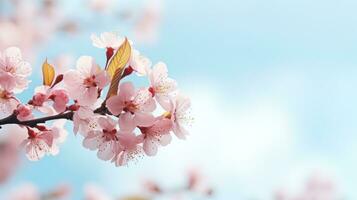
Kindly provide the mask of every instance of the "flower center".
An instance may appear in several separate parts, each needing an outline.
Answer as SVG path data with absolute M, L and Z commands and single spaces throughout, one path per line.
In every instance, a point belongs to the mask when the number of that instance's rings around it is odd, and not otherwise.
M 117 136 L 116 135 L 117 131 L 116 129 L 110 130 L 103 129 L 103 134 L 106 141 L 117 140 Z
M 97 84 L 95 80 L 95 75 L 92 75 L 92 76 L 85 79 L 83 84 L 88 88 L 91 87 L 97 87 Z
M 129 101 L 124 102 L 124 104 L 125 106 L 123 110 L 126 112 L 131 112 L 131 113 L 135 112 L 138 108 L 138 104 L 137 106 L 133 101 Z
M 5 90 L 1 90 L 0 88 L 0 98 L 3 99 L 10 99 L 12 97 L 12 93 L 9 92 Z

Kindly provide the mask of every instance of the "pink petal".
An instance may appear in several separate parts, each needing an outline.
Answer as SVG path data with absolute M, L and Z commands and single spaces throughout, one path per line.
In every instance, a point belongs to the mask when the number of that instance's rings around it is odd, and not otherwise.
M 144 139 L 143 148 L 143 149 L 146 154 L 146 155 L 151 156 L 153 156 L 157 154 L 158 149 L 157 145 L 153 140 L 147 139 L 145 141 Z
M 128 155 L 124 152 L 121 152 L 118 156 L 117 160 L 116 161 L 116 166 L 122 166 L 126 164 L 128 159 L 127 156 Z
M 159 142 L 162 146 L 166 146 L 167 145 L 171 142 L 172 138 L 173 137 L 169 134 L 165 134 L 163 135 L 159 138 Z
M 119 114 L 123 111 L 124 105 L 122 99 L 118 96 L 113 96 L 109 98 L 106 102 L 106 106 L 110 112 L 114 115 L 118 115 Z
M 113 158 L 115 154 L 115 151 L 114 142 L 112 141 L 108 142 L 104 142 L 100 144 L 98 150 L 97 154 L 98 158 L 99 158 L 106 161 L 111 159 Z
M 134 122 L 134 117 L 130 112 L 126 112 L 126 113 L 120 115 L 119 120 L 119 125 L 121 129 L 121 130 L 129 132 L 133 131 L 136 127 L 135 120 Z
M 80 105 L 89 106 L 93 105 L 97 100 L 98 96 L 98 91 L 96 87 L 89 87 L 91 88 L 87 88 L 82 95 L 78 98 L 78 102 Z
M 116 121 L 109 117 L 102 117 L 98 119 L 98 123 L 101 127 L 102 129 L 111 130 L 115 129 L 116 125 L 117 125 L 116 122 Z
M 132 82 L 125 82 L 121 84 L 119 88 L 119 96 L 122 101 L 130 101 L 133 96 L 134 96 L 135 92 L 134 86 L 133 86 Z
M 146 127 L 148 127 L 154 124 L 155 120 L 155 118 L 152 114 L 148 113 L 140 112 L 136 112 L 135 115 L 134 120 L 136 124 L 136 125 Z
M 167 134 L 171 131 L 173 124 L 171 120 L 167 119 L 163 118 L 165 119 L 163 119 L 156 121 L 154 125 L 149 128 L 147 134 L 154 135 L 162 135 Z
M 79 73 L 84 77 L 89 77 L 95 74 L 92 74 L 92 68 L 98 66 L 95 66 L 95 62 L 93 58 L 89 56 L 81 56 L 77 61 L 77 62 L 76 66 Z
M 106 72 L 107 71 L 103 71 L 98 74 L 96 76 L 95 80 L 97 84 L 98 88 L 102 89 L 103 88 L 108 84 L 110 80 Z
M 89 133 L 87 137 L 86 136 L 83 141 L 83 145 L 86 149 L 87 148 L 91 150 L 94 150 L 98 148 L 99 144 L 102 142 L 100 132 L 96 132 L 92 133 Z
M 93 110 L 88 107 L 82 106 L 81 106 L 77 112 L 78 115 L 80 119 L 85 119 L 89 118 L 94 115 Z
M 78 85 L 81 85 L 83 82 L 83 77 L 78 71 L 74 70 L 68 70 L 64 75 L 63 80 L 65 85 L 70 89 Z
M 51 147 L 53 143 L 53 136 L 51 132 L 49 131 L 45 131 L 47 132 L 43 132 L 42 134 L 37 137 L 41 139 L 50 147 Z
M 173 127 L 173 131 L 178 138 L 181 139 L 186 139 L 186 135 L 188 135 L 188 131 L 184 128 L 178 125 L 174 125 Z

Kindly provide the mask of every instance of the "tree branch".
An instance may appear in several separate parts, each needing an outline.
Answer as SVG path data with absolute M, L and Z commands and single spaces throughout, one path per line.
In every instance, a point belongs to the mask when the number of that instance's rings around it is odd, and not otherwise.
M 7 117 L 2 119 L 0 119 L 0 129 L 3 127 L 1 127 L 2 125 L 13 124 L 23 125 L 25 126 L 34 127 L 41 123 L 45 123 L 48 121 L 59 119 L 63 119 L 72 120 L 74 113 L 73 111 L 66 111 L 66 112 L 51 116 L 44 117 L 30 120 L 25 121 L 21 121 L 17 119 L 17 115 L 14 113 Z M 94 109 L 94 113 L 101 114 L 101 115 L 110 114 L 110 113 L 107 109 L 104 102 L 100 107 L 95 110 Z
M 14 124 L 23 125 L 31 127 L 35 127 L 37 124 L 44 123 L 51 120 L 62 119 L 72 120 L 73 114 L 74 114 L 73 111 L 68 111 L 70 112 L 66 112 L 51 116 L 44 117 L 30 120 L 24 121 L 22 121 L 18 120 L 16 114 L 13 114 L 5 118 L 0 120 L 0 129 L 2 125 L 10 124 Z

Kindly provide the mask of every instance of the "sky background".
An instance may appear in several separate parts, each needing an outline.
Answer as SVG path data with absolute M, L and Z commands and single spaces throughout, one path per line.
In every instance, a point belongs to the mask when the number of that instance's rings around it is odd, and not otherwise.
M 357 117 L 357 56 L 357 2 L 344 0 L 252 0 L 248 1 L 238 0 L 165 0 L 163 6 L 163 18 L 157 43 L 149 45 L 135 45 L 143 54 L 148 56 L 154 63 L 162 60 L 167 63 L 170 75 L 178 81 L 181 90 L 192 98 L 192 108 L 195 119 L 187 141 L 174 139 L 169 147 L 161 148 L 157 156 L 144 159 L 127 167 L 117 168 L 113 165 L 99 160 L 95 153 L 81 147 L 82 138 L 70 134 L 57 157 L 47 157 L 39 162 L 24 161 L 24 165 L 10 182 L 0 189 L 0 194 L 6 193 L 9 189 L 23 182 L 31 182 L 39 186 L 41 190 L 49 189 L 59 183 L 70 183 L 74 188 L 74 199 L 80 199 L 84 183 L 95 182 L 111 194 L 118 195 L 129 194 L 140 190 L 141 181 L 147 178 L 158 180 L 169 186 L 183 183 L 187 169 L 197 167 L 204 173 L 217 192 L 212 199 L 271 199 L 278 188 L 285 187 L 292 191 L 298 190 L 312 173 L 322 173 L 335 181 L 341 195 L 347 199 L 357 199 L 356 183 Z M 91 46 L 90 34 L 105 31 L 117 31 L 131 38 L 130 26 L 117 20 L 91 14 L 80 9 L 83 1 L 64 0 L 63 11 L 82 21 L 84 31 L 78 36 L 58 35 L 40 49 L 40 53 L 33 66 L 38 69 L 43 60 L 65 52 L 76 56 L 91 55 L 100 63 L 104 63 L 104 52 Z M 118 9 L 142 6 L 146 1 L 121 0 L 115 5 Z M 24 100 L 28 98 L 36 84 L 41 82 L 40 71 L 35 70 L 30 91 L 22 95 Z M 68 125 L 69 132 L 72 127 Z

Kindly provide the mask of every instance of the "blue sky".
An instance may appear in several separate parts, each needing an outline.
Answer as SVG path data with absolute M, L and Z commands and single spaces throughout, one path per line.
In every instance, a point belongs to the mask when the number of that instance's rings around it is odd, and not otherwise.
M 57 157 L 50 157 L 36 163 L 26 163 L 6 187 L 11 187 L 25 181 L 35 182 L 43 190 L 59 182 L 69 182 L 75 187 L 74 196 L 79 198 L 84 182 L 95 182 L 114 194 L 122 194 L 139 189 L 140 177 L 148 176 L 173 185 L 179 183 L 186 169 L 192 166 L 200 166 L 216 188 L 217 193 L 214 199 L 271 199 L 274 190 L 282 186 L 295 187 L 315 170 L 323 171 L 337 182 L 341 194 L 348 199 L 357 198 L 355 187 L 357 178 L 354 172 L 357 164 L 357 159 L 353 155 L 356 150 L 357 72 L 357 25 L 356 1 L 261 0 L 244 1 L 240 0 L 183 0 L 177 1 L 169 0 L 164 2 L 164 16 L 158 43 L 154 45 L 137 45 L 140 50 L 155 62 L 162 60 L 168 64 L 170 75 L 178 81 L 182 91 L 192 97 L 195 121 L 188 141 L 174 140 L 172 145 L 165 148 L 154 158 L 147 158 L 128 168 L 116 168 L 110 164 L 97 159 L 95 153 L 81 147 L 81 137 L 70 136 Z M 50 57 L 62 52 L 68 52 L 76 55 L 91 55 L 103 62 L 103 52 L 91 46 L 89 34 L 104 31 L 120 31 L 130 36 L 130 25 L 111 19 L 99 24 L 86 22 L 85 31 L 79 36 L 71 37 L 60 35 L 54 38 L 47 46 L 42 48 L 37 67 L 46 56 Z M 79 11 L 75 16 L 84 21 L 103 20 Z M 118 9 L 128 5 L 141 7 L 142 0 L 131 3 L 125 0 L 118 2 Z M 77 8 L 72 1 L 64 1 L 68 14 Z M 39 74 L 34 73 L 34 83 L 39 82 Z

